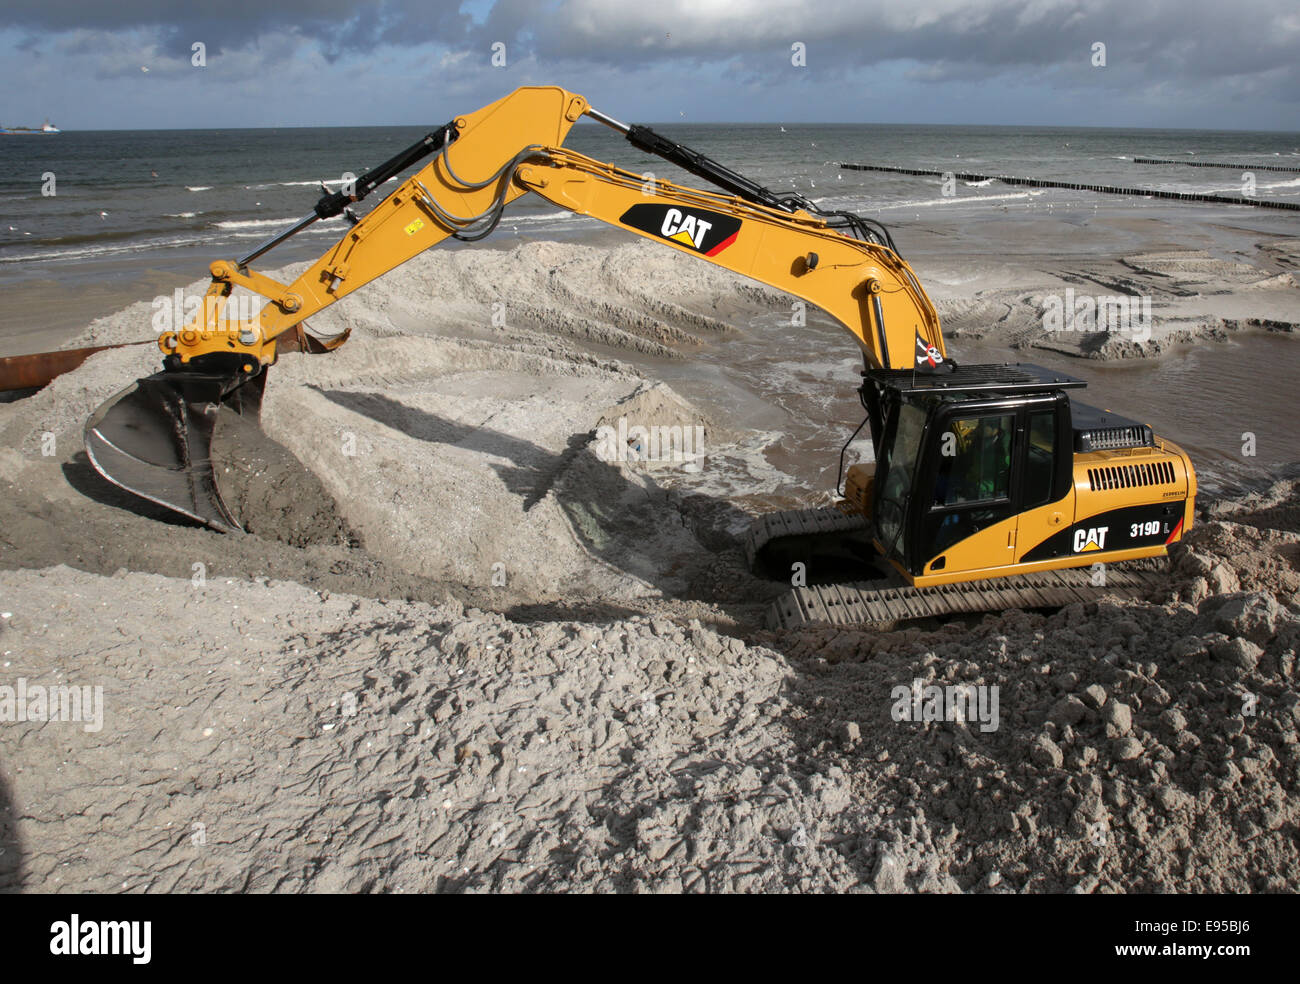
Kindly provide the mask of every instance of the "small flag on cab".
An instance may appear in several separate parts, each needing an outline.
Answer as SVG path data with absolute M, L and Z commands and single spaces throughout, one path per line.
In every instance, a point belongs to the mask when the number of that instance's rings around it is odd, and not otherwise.
M 952 371 L 955 367 L 948 364 L 936 346 L 926 343 L 917 330 L 916 337 L 916 355 L 914 367 L 914 372 L 933 374 Z

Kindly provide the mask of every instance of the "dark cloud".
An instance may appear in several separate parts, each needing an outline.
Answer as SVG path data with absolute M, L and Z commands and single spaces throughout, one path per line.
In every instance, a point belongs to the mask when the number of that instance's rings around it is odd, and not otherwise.
M 203 40 L 211 51 L 242 47 L 282 33 L 315 39 L 329 57 L 371 50 L 383 44 L 409 45 L 437 41 L 454 44 L 465 41 L 472 18 L 459 12 L 459 4 L 387 0 L 281 0 L 269 3 L 256 0 L 231 0 L 209 4 L 178 4 L 173 0 L 81 0 L 8 0 L 0 15 L 0 25 L 35 32 L 66 32 L 84 30 L 120 31 L 139 30 L 152 33 L 164 54 L 187 54 L 194 40 Z
M 844 69 L 903 59 L 927 63 L 966 78 L 1016 68 L 1050 69 L 1086 59 L 1093 41 L 1107 42 L 1110 56 L 1176 75 L 1214 76 L 1257 73 L 1300 62 L 1300 18 L 1294 0 L 1251 0 L 1230 5 L 1217 0 L 916 0 L 863 3 L 857 0 L 732 0 L 726 4 L 688 0 L 630 3 L 625 0 L 488 0 L 475 5 L 419 0 L 231 0 L 221 4 L 179 5 L 173 0 L 7 0 L 0 25 L 45 32 L 143 29 L 152 30 L 165 50 L 180 52 L 198 38 L 218 47 L 246 45 L 280 31 L 315 40 L 329 57 L 391 45 L 441 44 L 486 49 L 493 41 L 504 41 L 515 54 L 548 62 L 567 61 L 638 67 L 664 61 L 721 62 L 737 59 L 755 64 L 787 65 L 791 42 L 808 44 L 810 66 Z M 487 10 L 480 24 L 466 11 L 472 6 Z
M 233 50 L 255 57 L 267 73 L 308 46 L 329 62 L 382 49 L 432 45 L 431 67 L 445 53 L 467 55 L 444 73 L 439 85 L 462 85 L 464 74 L 485 67 L 492 43 L 505 42 L 512 66 L 524 64 L 531 75 L 561 82 L 589 71 L 642 76 L 712 78 L 760 90 L 816 83 L 857 87 L 864 105 L 871 101 L 873 74 L 882 70 L 915 86 L 972 85 L 995 78 L 1014 85 L 1091 93 L 1106 91 L 1129 100 L 1151 92 L 1189 108 L 1207 100 L 1252 99 L 1288 106 L 1300 101 L 1300 8 L 1291 0 L 1041 0 L 589 0 L 470 0 L 466 3 L 405 0 L 230 0 L 220 5 L 182 5 L 173 0 L 6 0 L 0 25 L 21 31 L 20 49 L 39 53 L 45 40 L 78 32 L 101 35 L 131 34 L 152 44 L 159 55 L 183 65 L 195 40 L 206 42 L 210 56 Z M 807 46 L 807 71 L 796 75 L 789 59 L 794 41 Z M 1091 46 L 1100 40 L 1108 50 L 1105 70 L 1091 65 Z
M 792 41 L 806 43 L 810 67 L 852 69 L 900 59 L 951 67 L 967 78 L 1015 69 L 1089 68 L 1092 42 L 1107 43 L 1109 67 L 1148 68 L 1164 77 L 1251 74 L 1300 62 L 1300 15 L 1293 0 L 1258 0 L 1230 5 L 1214 0 L 1094 0 L 1090 2 L 1054 2 L 1050 0 L 987 0 L 961 3 L 939 0 L 866 4 L 845 0 L 791 3 L 736 0 L 726 5 L 699 3 L 628 4 L 617 0 L 561 0 L 543 17 L 528 0 L 501 0 L 475 36 L 513 42 L 540 59 L 586 61 L 616 65 L 643 65 L 673 58 L 712 61 L 736 58 L 785 70 Z

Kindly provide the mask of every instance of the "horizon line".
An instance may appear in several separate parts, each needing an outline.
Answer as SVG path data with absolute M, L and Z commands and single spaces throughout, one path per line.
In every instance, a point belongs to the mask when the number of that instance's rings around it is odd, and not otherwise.
M 1252 127 L 1189 127 L 1111 124 L 1009 123 L 985 123 L 846 121 L 803 122 L 728 120 L 678 120 L 652 121 L 641 124 L 655 127 L 678 126 L 789 126 L 802 128 L 828 126 L 928 127 L 962 129 L 990 128 L 995 129 L 1084 130 L 1134 130 L 1200 133 L 1207 132 L 1289 134 L 1300 136 L 1300 129 L 1263 129 Z M 139 127 L 59 128 L 59 134 L 42 133 L 38 128 L 33 133 L 45 136 L 81 133 L 254 131 L 293 129 L 370 129 L 423 128 L 435 125 L 426 123 L 286 123 L 251 126 L 179 127 Z M 596 121 L 583 118 L 574 125 L 582 126 L 600 126 Z M 18 127 L 23 125 L 0 123 L 0 127 Z

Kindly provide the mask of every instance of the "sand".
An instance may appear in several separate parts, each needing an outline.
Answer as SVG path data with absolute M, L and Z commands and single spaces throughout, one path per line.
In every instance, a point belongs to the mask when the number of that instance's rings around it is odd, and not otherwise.
M 747 573 L 738 536 L 751 512 L 775 506 L 744 488 L 761 464 L 750 434 L 655 378 L 655 365 L 683 363 L 745 319 L 789 312 L 788 298 L 648 244 L 605 249 L 541 242 L 510 251 L 430 252 L 311 323 L 323 335 L 350 328 L 352 340 L 330 356 L 285 355 L 271 373 L 262 414 L 270 444 L 244 434 L 221 468 L 250 534 L 222 536 L 140 505 L 97 479 L 80 449 L 80 427 L 94 407 L 158 361 L 146 347 L 104 352 L 34 396 L 0 407 L 0 684 L 103 687 L 103 728 L 65 721 L 0 722 L 0 888 L 27 891 L 550 891 L 1300 891 L 1295 649 L 1300 632 L 1296 487 L 1283 480 L 1244 498 L 1206 503 L 1211 518 L 1191 533 L 1159 599 L 1010 614 L 886 633 L 822 629 L 772 634 L 761 629 L 766 602 L 782 589 Z M 1128 257 L 1096 272 L 1097 284 L 1162 286 L 1155 349 L 1074 351 L 1093 358 L 1156 357 L 1193 319 L 1201 336 L 1285 319 L 1295 288 L 1279 270 L 1168 249 Z M 1034 347 L 1034 299 L 1075 278 L 1008 267 L 968 284 L 927 279 L 950 334 L 983 333 Z M 676 464 L 602 461 L 595 435 L 621 418 L 703 430 L 707 482 Z M 895 721 L 889 692 L 916 680 L 1000 688 L 1002 724 L 991 733 L 961 721 Z M 148 333 L 148 302 L 93 322 L 68 345 L 137 340 Z
M 1235 333 L 1253 330 L 1294 334 L 1300 321 L 1300 306 L 1297 302 L 1298 275 L 1292 271 L 1273 272 L 1269 263 L 1254 264 L 1218 258 L 1203 250 L 1182 249 L 1135 253 L 1115 260 L 1075 260 L 1050 271 L 1007 268 L 1002 279 L 972 290 L 968 282 L 931 284 L 930 292 L 939 309 L 946 337 L 953 340 L 990 338 L 1025 351 L 1027 360 L 1035 348 L 1093 360 L 1153 359 L 1191 344 L 1226 341 Z M 1133 306 L 1117 310 L 1111 331 L 1096 331 L 1097 320 L 1087 321 L 1080 304 L 1103 304 L 1102 298 L 1118 298 Z M 1045 324 L 1056 303 L 1064 330 L 1045 331 Z M 1291 253 L 1275 245 L 1274 252 L 1284 265 L 1296 266 Z M 1069 310 L 1076 310 L 1078 321 L 1069 321 Z
M 274 581 L 91 574 L 62 567 L 0 574 L 9 614 L 0 630 L 5 673 L 31 681 L 104 687 L 104 730 L 92 734 L 73 722 L 30 725 L 6 740 L 5 885 L 33 890 L 956 891 L 1294 891 L 1300 878 L 1295 841 L 1300 814 L 1295 655 L 1300 619 L 1293 602 L 1300 535 L 1217 522 L 1193 532 L 1166 602 L 1075 606 L 1054 615 L 991 615 L 976 627 L 880 634 L 831 631 L 743 639 L 666 618 L 523 622 L 450 603 L 382 602 Z M 895 722 L 888 692 L 916 680 L 1000 686 L 1002 724 L 993 734 L 959 722 Z M 1281 577 L 1206 596 L 1203 574 L 1233 578 L 1286 557 Z

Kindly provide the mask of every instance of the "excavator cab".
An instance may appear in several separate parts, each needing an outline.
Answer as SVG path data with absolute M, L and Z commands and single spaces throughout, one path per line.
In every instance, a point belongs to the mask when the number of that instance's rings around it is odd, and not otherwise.
M 1156 438 L 1148 425 L 1080 403 L 1075 397 L 1086 382 L 1035 365 L 963 366 L 941 376 L 886 370 L 866 371 L 861 391 L 878 449 L 866 523 L 880 559 L 914 586 L 923 586 L 1077 566 L 1091 553 L 1099 560 L 1129 560 L 1158 554 L 1188 526 L 1195 489 L 1190 463 L 1178 447 Z
M 875 539 L 883 557 L 913 577 L 942 572 L 955 573 L 1016 563 L 1018 515 L 1064 499 L 1069 493 L 1070 454 L 1064 453 L 1070 429 L 1070 403 L 1064 391 L 996 393 L 986 391 L 934 393 L 894 387 L 888 390 L 889 410 L 877 466 L 874 503 Z M 980 546 L 971 550 L 970 539 L 980 536 Z M 951 549 L 960 545 L 960 554 L 950 557 Z M 986 533 L 996 528 L 1000 534 L 995 538 Z
M 871 507 L 873 539 L 881 557 L 911 581 L 933 576 L 946 579 L 976 570 L 984 572 L 1016 564 L 1020 515 L 1066 499 L 1070 491 L 1071 406 L 1066 390 L 1086 385 L 1082 380 L 1030 365 L 958 366 L 941 376 L 888 370 L 865 371 L 861 397 L 872 421 L 877 460 Z M 1061 506 L 1062 520 L 1069 507 Z

